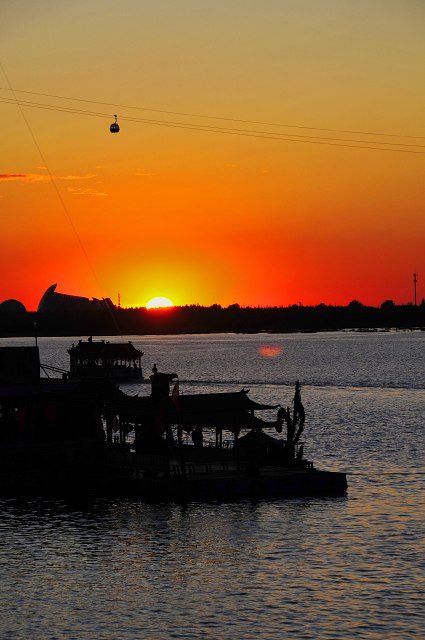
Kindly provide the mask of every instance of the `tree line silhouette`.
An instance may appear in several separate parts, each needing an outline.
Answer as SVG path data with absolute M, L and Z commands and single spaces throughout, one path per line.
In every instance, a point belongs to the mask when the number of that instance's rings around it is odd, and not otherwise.
M 233 304 L 226 307 L 216 304 L 210 306 L 192 305 L 156 309 L 136 308 L 116 308 L 72 313 L 33 313 L 0 313 L 0 337 L 22 336 L 130 335 L 200 333 L 250 333 L 265 332 L 276 333 L 333 331 L 348 329 L 366 330 L 396 328 L 402 329 L 415 328 L 425 329 L 425 300 L 416 306 L 412 304 L 398 305 L 391 300 L 384 301 L 379 307 L 367 306 L 356 300 L 345 306 L 337 306 L 321 304 L 315 306 L 293 305 L 285 307 L 243 307 L 238 304 Z

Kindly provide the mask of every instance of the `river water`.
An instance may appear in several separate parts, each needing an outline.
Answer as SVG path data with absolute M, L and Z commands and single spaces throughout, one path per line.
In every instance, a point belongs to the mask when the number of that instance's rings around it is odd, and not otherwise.
M 179 373 L 181 393 L 250 389 L 251 398 L 272 404 L 290 404 L 295 380 L 300 379 L 306 415 L 304 455 L 319 468 L 346 471 L 349 485 L 347 496 L 217 504 L 203 503 L 146 505 L 134 500 L 87 500 L 77 503 L 41 500 L 0 500 L 0 639 L 121 640 L 152 638 L 249 640 L 283 638 L 311 640 L 425 638 L 425 435 L 425 331 L 368 333 L 352 332 L 282 335 L 126 336 L 142 349 L 146 376 L 155 362 L 159 370 Z M 38 339 L 42 363 L 68 368 L 66 349 L 79 338 Z M 132 384 L 124 387 L 130 394 L 149 394 L 148 385 Z M 31 344 L 31 339 L 2 339 L 0 345 Z

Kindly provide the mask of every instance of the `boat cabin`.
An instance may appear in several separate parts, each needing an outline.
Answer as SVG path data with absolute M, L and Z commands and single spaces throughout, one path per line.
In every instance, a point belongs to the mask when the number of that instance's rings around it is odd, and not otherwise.
M 138 349 L 129 341 L 125 343 L 113 343 L 103 340 L 94 342 L 91 337 L 86 341 L 80 341 L 67 350 L 70 356 L 70 378 L 97 379 L 126 380 L 139 379 L 143 377 L 141 362 L 143 352 Z
M 87 381 L 75 380 L 71 381 L 66 378 L 40 378 L 40 364 L 38 347 L 0 347 L 0 446 L 27 445 L 38 443 L 54 443 L 80 439 L 96 441 L 102 443 L 104 439 L 103 426 L 101 420 L 101 413 L 106 398 L 114 394 L 115 388 L 111 382 L 99 380 Z M 6 450 L 2 450 L 2 455 L 8 455 Z

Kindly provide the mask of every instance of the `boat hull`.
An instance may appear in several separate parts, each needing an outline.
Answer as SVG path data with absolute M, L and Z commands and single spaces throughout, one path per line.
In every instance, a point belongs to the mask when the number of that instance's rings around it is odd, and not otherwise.
M 215 461 L 210 458 L 203 462 L 181 464 L 180 460 L 162 455 L 143 455 L 113 447 L 108 449 L 95 443 L 84 443 L 80 442 L 52 443 L 29 447 L 19 446 L 1 448 L 0 495 L 31 495 L 50 496 L 79 495 L 83 497 L 89 495 L 130 497 L 148 502 L 224 501 L 242 499 L 264 499 L 284 497 L 329 496 L 346 494 L 347 481 L 344 473 L 289 467 L 267 466 L 253 472 L 246 465 L 229 460 Z
M 111 453 L 106 458 L 106 465 L 110 469 L 104 476 L 103 492 L 131 496 L 146 502 L 171 501 L 175 502 L 250 499 L 264 499 L 286 497 L 328 496 L 343 495 L 348 491 L 346 473 L 325 471 L 297 466 L 264 466 L 259 469 L 252 470 L 247 463 L 229 458 L 220 460 L 210 457 L 202 461 L 190 462 L 158 455 L 154 461 L 151 457 L 147 465 L 145 456 L 129 453 Z
M 154 479 L 150 478 L 136 479 L 117 479 L 114 485 L 114 492 L 134 497 L 146 502 L 228 501 L 244 499 L 269 499 L 299 497 L 325 496 L 338 496 L 345 495 L 347 491 L 347 481 L 344 473 L 316 471 L 307 474 L 297 473 L 284 474 L 274 473 L 252 477 L 241 475 L 207 475 L 203 477 L 191 478 L 168 478 Z

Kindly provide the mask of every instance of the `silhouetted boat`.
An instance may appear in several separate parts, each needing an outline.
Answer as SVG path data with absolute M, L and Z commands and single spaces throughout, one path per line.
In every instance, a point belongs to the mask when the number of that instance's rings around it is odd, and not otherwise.
M 86 494 L 133 496 L 144 501 L 173 501 L 342 494 L 347 490 L 346 474 L 316 470 L 311 462 L 304 459 L 301 438 L 304 425 L 304 411 L 297 383 L 292 410 L 258 403 L 251 400 L 247 391 L 223 393 L 179 395 L 177 383 L 170 394 L 170 384 L 177 374 L 153 373 L 151 395 L 146 397 L 130 396 L 119 390 L 109 379 L 41 379 L 38 347 L 0 348 L 0 493 L 45 495 Z M 277 410 L 276 420 L 270 421 L 260 419 L 255 412 Z M 272 429 L 280 435 L 286 425 L 285 437 L 274 437 L 265 433 Z M 215 438 L 203 441 L 203 433 L 215 434 Z M 134 442 L 127 441 L 129 433 L 134 433 Z M 222 437 L 224 433 L 232 434 L 230 441 Z M 190 434 L 194 444 L 187 443 Z
M 298 382 L 295 391 L 293 409 L 261 404 L 250 399 L 247 391 L 185 395 L 179 395 L 177 384 L 170 396 L 166 387 L 175 374 L 158 374 L 151 376 L 152 394 L 148 397 L 130 397 L 124 394 L 115 394 L 110 407 L 120 426 L 121 459 L 115 455 L 107 461 L 114 469 L 113 473 L 115 490 L 133 494 L 145 500 L 197 500 L 344 494 L 347 489 L 346 474 L 316 470 L 311 461 L 304 459 L 304 447 L 300 439 L 303 432 L 305 418 Z M 268 411 L 277 410 L 276 420 L 268 421 L 254 415 L 259 411 Z M 134 430 L 135 436 L 132 453 L 126 442 L 126 434 Z M 282 432 L 285 425 L 285 438 L 271 436 L 266 431 Z M 107 441 L 112 442 L 112 428 L 107 429 Z M 187 434 L 191 434 L 194 444 L 187 444 Z M 223 432 L 232 435 L 230 440 L 223 439 Z M 203 434 L 212 435 L 208 441 L 203 440 Z
M 126 343 L 113 343 L 103 340 L 94 342 L 91 337 L 86 341 L 80 341 L 67 350 L 70 357 L 70 378 L 91 379 L 130 380 L 137 380 L 143 377 L 141 362 L 143 352 L 137 349 L 130 341 Z

